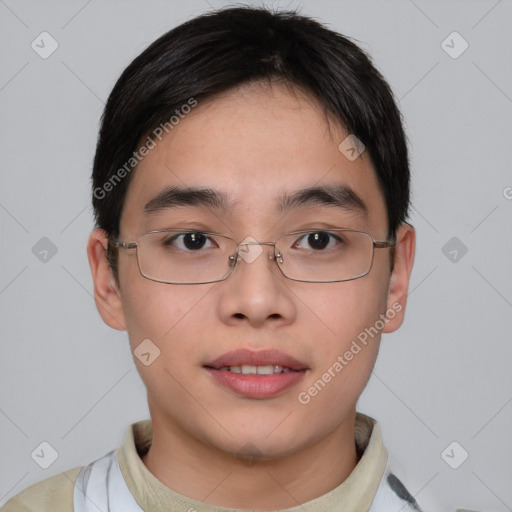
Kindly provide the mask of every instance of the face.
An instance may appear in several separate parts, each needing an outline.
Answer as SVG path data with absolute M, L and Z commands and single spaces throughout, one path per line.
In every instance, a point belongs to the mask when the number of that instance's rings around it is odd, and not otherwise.
M 332 283 L 306 283 L 286 279 L 277 267 L 272 246 L 261 245 L 262 254 L 250 263 L 241 258 L 226 281 L 207 284 L 185 285 L 164 284 L 146 279 L 139 273 L 135 250 L 119 250 L 119 290 L 100 260 L 95 274 L 96 300 L 102 302 L 101 315 L 112 327 L 128 330 L 132 352 L 148 338 L 161 354 L 148 366 L 133 358 L 145 384 L 153 422 L 223 452 L 235 454 L 249 442 L 265 457 L 272 459 L 303 450 L 353 421 L 356 402 L 368 379 L 377 355 L 381 331 L 396 330 L 402 320 L 413 252 L 412 231 L 400 230 L 393 275 L 390 271 L 390 248 L 376 249 L 371 271 L 361 279 Z M 281 86 L 243 86 L 197 107 L 149 152 L 135 172 L 126 197 L 120 225 L 120 241 L 133 241 L 150 230 L 181 228 L 225 234 L 238 242 L 250 237 L 261 242 L 274 242 L 280 235 L 298 230 L 344 228 L 369 232 L 377 242 L 387 240 L 387 212 L 367 151 L 351 162 L 337 147 L 349 134 L 327 122 L 319 106 L 309 97 Z M 223 195 L 226 205 L 174 203 L 146 215 L 145 205 L 168 187 L 210 189 Z M 329 205 L 320 197 L 296 202 L 283 209 L 283 198 L 312 187 L 349 190 L 361 200 L 359 207 L 348 200 Z M 244 365 L 264 367 L 285 366 L 292 370 L 272 375 L 241 375 L 224 368 Z

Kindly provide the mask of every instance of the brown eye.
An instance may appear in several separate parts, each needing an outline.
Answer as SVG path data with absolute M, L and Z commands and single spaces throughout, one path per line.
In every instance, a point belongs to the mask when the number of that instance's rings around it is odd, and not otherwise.
M 316 250 L 324 249 L 329 243 L 330 239 L 330 235 L 325 232 L 316 232 L 308 234 L 308 243 L 310 247 Z
M 207 240 L 206 236 L 200 233 L 188 233 L 183 236 L 183 242 L 184 246 L 188 249 L 193 250 L 201 249 L 205 244 Z
M 321 251 L 325 249 L 331 249 L 341 242 L 340 238 L 326 231 L 313 231 L 303 235 L 299 240 L 297 240 L 294 245 L 293 248 L 306 250 Z
M 170 247 L 174 247 L 178 249 L 190 251 L 198 251 L 201 249 L 211 247 L 212 242 L 205 233 L 197 232 L 189 232 L 187 233 L 180 233 L 168 238 L 163 241 L 164 246 Z

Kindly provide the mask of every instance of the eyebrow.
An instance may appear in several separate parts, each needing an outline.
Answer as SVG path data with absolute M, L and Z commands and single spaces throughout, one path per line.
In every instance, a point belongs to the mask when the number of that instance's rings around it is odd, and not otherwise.
M 206 206 L 218 209 L 228 209 L 230 206 L 226 194 L 216 190 L 208 188 L 187 187 L 183 188 L 172 186 L 164 189 L 156 196 L 147 203 L 144 208 L 144 213 L 147 215 L 155 214 L 167 209 L 182 206 Z
M 299 190 L 290 194 L 285 194 L 281 196 L 278 202 L 278 210 L 283 213 L 300 206 L 312 206 L 316 205 L 323 206 L 333 206 L 344 210 L 362 214 L 367 217 L 368 212 L 368 208 L 360 196 L 351 188 L 345 185 L 332 185 L 330 186 L 321 186 L 311 187 Z
M 278 198 L 277 209 L 281 214 L 293 209 L 303 206 L 331 206 L 362 214 L 366 216 L 368 212 L 366 204 L 354 190 L 344 185 L 333 185 L 329 186 L 314 186 L 283 194 Z M 183 206 L 204 206 L 219 209 L 230 209 L 233 203 L 228 200 L 228 196 L 223 192 L 209 188 L 171 186 L 164 189 L 146 204 L 144 208 L 144 214 L 152 215 L 168 209 Z

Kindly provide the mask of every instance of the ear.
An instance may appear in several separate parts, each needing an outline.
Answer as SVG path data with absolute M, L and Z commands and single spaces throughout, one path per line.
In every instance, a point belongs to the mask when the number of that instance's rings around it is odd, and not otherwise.
M 390 279 L 387 303 L 387 320 L 383 332 L 387 333 L 396 331 L 402 324 L 404 319 L 407 300 L 409 282 L 414 260 L 416 237 L 414 227 L 407 223 L 403 223 L 397 231 L 397 239 L 395 249 L 393 270 Z
M 94 285 L 94 297 L 97 308 L 104 322 L 111 327 L 117 330 L 126 330 L 126 325 L 120 295 L 114 276 L 107 259 L 107 249 L 108 237 L 106 232 L 101 229 L 94 229 L 90 236 L 87 247 L 87 252 Z

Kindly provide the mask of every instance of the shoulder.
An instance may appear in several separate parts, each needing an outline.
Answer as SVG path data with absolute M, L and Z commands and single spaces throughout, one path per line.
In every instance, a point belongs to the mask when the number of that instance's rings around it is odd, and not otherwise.
M 72 512 L 74 507 L 73 504 L 73 496 L 75 481 L 82 467 L 76 467 L 36 483 L 30 486 L 12 498 L 1 508 L 1 512 Z

